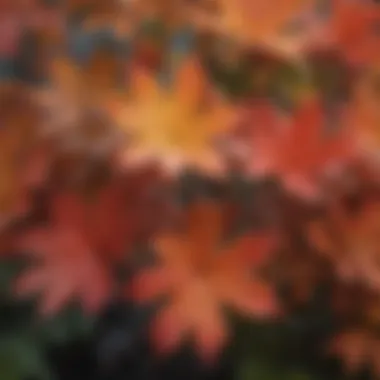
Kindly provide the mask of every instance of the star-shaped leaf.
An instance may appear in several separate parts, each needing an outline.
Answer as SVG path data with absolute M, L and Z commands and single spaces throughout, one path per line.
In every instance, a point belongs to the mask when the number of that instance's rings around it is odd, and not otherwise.
M 213 359 L 227 339 L 228 331 L 222 312 L 222 306 L 228 306 L 250 317 L 264 317 L 273 316 L 277 310 L 276 301 L 273 291 L 259 276 L 252 273 L 252 269 L 260 266 L 268 259 L 274 241 L 266 235 L 245 235 L 225 246 L 221 246 L 222 242 L 224 221 L 221 206 L 217 204 L 200 202 L 192 205 L 186 212 L 184 223 L 180 231 L 161 234 L 155 238 L 154 243 L 161 265 L 148 269 L 137 275 L 133 285 L 133 294 L 139 300 L 153 300 L 160 295 L 168 295 L 168 303 L 158 314 L 152 325 L 153 341 L 159 350 L 165 352 L 173 350 L 189 334 L 193 336 L 197 348 L 204 358 Z
M 245 150 L 248 155 L 248 172 L 257 177 L 268 176 L 277 176 L 287 190 L 309 200 L 319 198 L 322 194 L 322 186 L 324 178 L 330 173 L 339 174 L 346 162 L 350 162 L 355 152 L 352 135 L 349 129 L 341 128 L 337 131 L 326 133 L 326 126 L 327 119 L 320 102 L 313 97 L 305 97 L 290 114 L 286 114 L 270 104 L 261 104 L 248 108 L 246 121 L 242 128 L 248 132 L 250 146 L 243 142 L 241 153 Z

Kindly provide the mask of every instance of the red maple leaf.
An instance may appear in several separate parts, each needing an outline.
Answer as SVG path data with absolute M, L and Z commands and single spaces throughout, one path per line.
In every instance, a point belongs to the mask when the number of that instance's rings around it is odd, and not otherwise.
M 366 64 L 380 59 L 379 47 L 380 45 L 380 35 L 377 30 L 380 19 L 380 6 L 372 1 L 358 1 L 334 0 L 332 3 L 332 13 L 326 36 L 338 50 L 342 52 L 346 59 L 353 64 Z
M 6 1 L 2 0 L 0 7 L 0 55 L 3 57 L 14 57 L 20 45 L 21 39 L 25 30 L 28 29 L 37 30 L 43 33 L 45 37 L 54 38 L 53 41 L 57 41 L 57 37 L 61 37 L 66 25 L 64 16 L 58 7 L 50 7 L 42 4 L 42 2 L 34 0 L 24 1 L 14 0 L 16 1 Z
M 2 129 L 0 131 L 0 158 L 0 228 L 4 227 L 11 221 L 24 215 L 31 208 L 31 192 L 41 186 L 47 178 L 53 158 L 51 147 L 41 140 L 38 134 L 38 127 L 41 120 L 38 113 L 38 108 L 33 102 L 27 89 L 22 85 L 9 84 L 0 87 L 0 100 Z
M 352 328 L 337 335 L 330 344 L 329 350 L 333 355 L 341 358 L 344 368 L 348 374 L 355 374 L 365 368 L 371 367 L 373 374 L 377 377 L 380 373 L 380 340 L 377 338 L 375 333 L 364 328 Z
M 97 254 L 97 245 L 90 241 L 87 235 L 87 226 L 83 200 L 78 199 L 75 195 L 67 194 L 55 195 L 52 206 L 52 225 L 33 229 L 20 238 L 19 245 L 26 250 L 31 257 L 39 261 L 36 266 L 29 269 L 17 279 L 15 290 L 18 295 L 24 296 L 38 292 L 42 292 L 42 298 L 39 310 L 44 314 L 51 314 L 60 310 L 64 304 L 73 297 L 78 297 L 83 304 L 85 309 L 92 311 L 101 307 L 109 297 L 111 288 L 111 280 L 106 267 Z
M 13 15 L 0 13 L 0 55 L 3 57 L 11 58 L 15 56 L 18 50 L 20 43 L 22 35 L 23 30 L 23 26 L 20 19 L 19 19 Z
M 112 288 L 112 268 L 130 251 L 137 239 L 145 233 L 149 233 L 153 227 L 152 218 L 147 218 L 147 209 L 153 212 L 158 210 L 141 190 L 143 185 L 148 185 L 148 176 L 144 178 L 140 176 L 132 188 L 133 181 L 128 182 L 131 186 L 130 190 L 126 192 L 125 179 L 115 179 L 88 198 L 73 192 L 63 192 L 53 195 L 49 208 L 50 214 L 50 225 L 34 228 L 20 237 L 20 246 L 33 258 L 40 260 L 39 264 L 29 270 L 19 278 L 16 284 L 16 291 L 20 296 L 42 291 L 41 311 L 45 314 L 57 312 L 70 298 L 78 298 L 86 310 L 95 311 L 102 307 L 110 296 Z M 144 199 L 146 203 L 145 207 L 140 207 Z
M 247 168 L 249 173 L 257 177 L 268 176 L 275 176 L 279 178 L 286 189 L 306 199 L 315 199 L 321 196 L 321 184 L 326 175 L 344 167 L 345 162 L 351 159 L 353 152 L 353 142 L 349 130 L 341 128 L 338 132 L 329 134 L 325 132 L 326 126 L 326 118 L 322 107 L 319 101 L 313 98 L 305 98 L 302 102 L 290 115 L 282 113 L 274 106 L 264 103 L 247 109 L 243 126 L 245 137 L 242 150 L 243 154 L 248 162 Z

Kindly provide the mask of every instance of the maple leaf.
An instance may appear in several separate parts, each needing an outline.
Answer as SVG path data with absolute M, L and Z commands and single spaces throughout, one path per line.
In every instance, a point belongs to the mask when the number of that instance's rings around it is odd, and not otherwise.
M 64 56 L 58 56 L 51 60 L 50 65 L 50 72 L 51 86 L 46 94 L 47 100 L 53 98 L 51 101 L 54 102 L 54 96 L 59 97 L 59 101 L 67 104 L 68 108 L 74 108 L 75 103 L 79 109 L 93 105 L 100 107 L 102 102 L 109 94 L 116 85 L 115 76 L 118 62 L 116 56 L 109 55 L 106 51 L 100 50 L 96 50 L 85 66 L 80 66 L 73 60 Z
M 378 83 L 380 83 L 380 74 L 379 67 L 376 65 L 361 75 L 358 79 L 354 86 L 352 97 L 350 101 L 350 106 L 347 110 L 347 125 L 350 125 L 355 132 L 358 145 L 364 159 L 366 159 L 367 163 L 376 168 L 378 165 L 380 157 L 379 153 L 380 143 L 380 113 L 378 105 L 380 99 L 380 95 L 378 87 Z
M 273 52 L 276 54 L 283 54 L 287 56 L 295 56 L 306 46 L 313 33 L 315 33 L 316 18 L 312 8 L 314 4 L 313 0 L 294 0 L 288 1 L 276 0 L 272 0 L 264 2 L 255 0 L 241 0 L 232 2 L 228 0 L 217 0 L 215 8 L 211 13 L 204 5 L 207 1 L 200 2 L 203 7 L 196 9 L 191 14 L 195 24 L 204 29 L 214 31 L 247 47 L 256 47 Z M 302 20 L 302 17 L 305 18 L 305 23 L 309 28 L 293 34 L 286 33 L 286 27 L 290 24 L 298 19 Z
M 64 42 L 64 35 L 67 31 L 66 17 L 65 17 L 60 6 L 43 5 L 43 2 L 37 1 L 31 1 L 25 6 L 24 4 L 23 15 L 25 25 L 32 30 L 41 33 L 45 38 L 54 44 L 54 43 Z
M 42 127 L 42 132 L 46 138 L 51 138 L 57 142 L 57 147 L 67 154 L 80 152 L 85 153 L 89 156 L 101 156 L 108 154 L 120 144 L 120 134 L 111 124 L 101 106 L 103 97 L 108 96 L 111 89 L 111 74 L 105 72 L 114 65 L 114 61 L 103 60 L 104 55 L 95 55 L 86 68 L 81 68 L 72 61 L 62 57 L 55 58 L 50 65 L 52 84 L 44 89 L 34 92 L 35 98 L 45 112 Z
M 362 205 L 357 213 L 350 213 L 341 203 L 336 203 L 332 204 L 328 211 L 327 218 L 315 221 L 310 224 L 308 228 L 308 234 L 311 244 L 333 262 L 341 278 L 352 283 L 358 281 L 365 284 L 370 288 L 378 292 L 380 290 L 378 258 L 380 254 L 380 241 L 379 237 L 380 227 L 380 203 L 376 200 L 369 200 Z
M 38 138 L 38 124 L 40 120 L 37 106 L 33 102 L 28 90 L 21 86 L 11 84 L 1 87 L 0 92 L 1 121 L 3 126 L 0 132 L 0 157 L 0 219 L 2 227 L 14 218 L 24 215 L 28 208 L 30 191 L 42 184 L 47 176 L 51 161 L 51 153 Z M 19 112 L 20 108 L 24 112 Z
M 277 310 L 274 294 L 269 286 L 257 276 L 252 276 L 251 268 L 257 268 L 268 259 L 274 241 L 268 236 L 256 235 L 247 235 L 241 237 L 226 247 L 220 248 L 223 229 L 223 214 L 218 204 L 200 202 L 193 205 L 186 211 L 183 229 L 178 232 L 161 234 L 154 239 L 154 244 L 161 263 L 158 267 L 149 268 L 137 275 L 132 287 L 132 295 L 139 301 L 150 301 L 161 295 L 169 295 L 169 303 L 158 314 L 152 326 L 153 341 L 161 352 L 169 352 L 175 349 L 188 334 L 193 334 L 198 350 L 205 359 L 213 359 L 225 342 L 228 333 L 222 313 L 222 306 L 229 306 L 244 314 L 254 317 L 264 317 L 273 316 Z
M 49 204 L 50 218 L 48 226 L 34 228 L 18 237 L 20 247 L 31 257 L 41 262 L 21 275 L 15 286 L 17 294 L 23 296 L 42 291 L 42 297 L 40 309 L 43 314 L 55 313 L 72 298 L 78 298 L 87 312 L 97 311 L 108 301 L 112 288 L 111 272 L 114 265 L 121 262 L 130 252 L 136 242 L 150 234 L 158 223 L 157 218 L 151 215 L 152 211 L 164 219 L 164 208 L 146 190 L 154 189 L 155 173 L 149 172 L 128 175 L 128 180 L 118 177 L 114 178 L 87 196 L 73 191 L 66 192 L 62 191 L 53 195 Z
M 13 15 L 10 15 L 6 13 L 0 13 L 0 36 L 1 34 L 0 43 L 0 56 L 3 57 L 12 58 L 16 55 L 20 45 L 23 28 L 21 23 L 19 19 Z
M 366 64 L 376 61 L 378 62 L 380 58 L 378 47 L 380 42 L 380 36 L 376 29 L 380 19 L 380 9 L 379 5 L 371 1 L 357 1 L 335 0 L 332 3 L 332 8 L 331 15 L 326 35 L 326 40 L 339 50 L 350 63 L 355 65 Z
M 50 87 L 35 92 L 35 97 L 41 106 L 46 108 L 46 120 L 44 124 L 46 131 L 46 135 L 51 135 L 73 127 L 75 123 L 79 118 L 80 112 L 83 105 L 83 97 L 85 98 L 81 84 L 79 68 L 75 65 L 70 60 L 59 57 L 52 60 L 49 67 L 51 80 Z
M 111 184 L 98 191 L 94 200 L 90 205 L 88 217 L 88 233 L 91 237 L 91 241 L 97 242 L 98 250 L 107 260 L 107 256 L 114 260 L 119 260 L 132 250 L 134 244 L 147 239 L 171 212 L 169 205 L 158 196 L 160 188 L 163 184 L 158 171 L 154 168 L 146 168 L 146 170 L 134 172 L 115 178 Z
M 329 351 L 336 356 L 340 357 L 342 359 L 345 369 L 349 374 L 356 373 L 365 368 L 371 367 L 376 376 L 380 376 L 380 340 L 376 338 L 373 333 L 362 328 L 357 329 L 351 329 L 343 332 L 337 335 L 330 344 Z
M 176 173 L 183 167 L 199 168 L 209 174 L 222 172 L 223 168 L 220 155 L 214 144 L 216 139 L 229 130 L 233 125 L 233 114 L 230 106 L 217 98 L 206 97 L 207 86 L 198 62 L 190 58 L 177 71 L 173 82 L 169 88 L 162 85 L 146 71 L 135 67 L 130 76 L 130 96 L 125 102 L 117 102 L 112 105 L 114 116 L 118 125 L 130 137 L 124 156 L 125 165 L 135 165 L 152 161 L 160 163 L 169 174 Z
M 292 243 L 282 249 L 275 261 L 272 270 L 272 275 L 276 280 L 276 284 L 281 284 L 286 290 L 287 304 L 296 306 L 305 304 L 309 302 L 326 272 L 326 266 L 319 256 L 314 255 L 304 249 L 304 247 L 300 247 L 292 241 Z
M 0 10 L 0 26 L 1 30 L 0 47 L 0 55 L 7 57 L 14 57 L 20 45 L 21 39 L 26 29 L 36 32 L 37 31 L 41 33 L 52 42 L 62 41 L 63 32 L 65 31 L 65 18 L 60 12 L 58 8 L 51 7 L 41 4 L 44 2 L 32 0 L 33 1 L 15 1 L 11 3 L 2 2 Z
M 36 292 L 43 291 L 43 296 L 40 308 L 41 314 L 48 315 L 56 312 L 73 296 L 77 296 L 82 302 L 86 310 L 96 310 L 105 303 L 109 296 L 110 290 L 110 281 L 102 266 L 93 255 L 86 243 L 73 229 L 67 231 L 62 228 L 57 231 L 49 231 L 43 230 L 35 231 L 25 239 L 25 245 L 35 253 L 35 258 L 42 261 L 41 266 L 31 269 L 20 277 L 15 286 L 15 291 L 17 295 L 25 296 Z
M 278 177 L 286 189 L 306 199 L 314 200 L 321 196 L 323 179 L 330 173 L 339 174 L 345 163 L 352 160 L 354 153 L 354 145 L 350 130 L 343 128 L 329 136 L 324 130 L 326 121 L 322 107 L 319 101 L 313 98 L 305 98 L 290 115 L 281 114 L 275 107 L 267 104 L 260 104 L 247 110 L 246 124 L 243 123 L 243 130 L 246 128 L 250 145 L 243 143 L 243 151 L 248 161 L 248 172 L 257 177 L 261 177 L 265 175 L 273 175 Z
M 85 309 L 91 311 L 98 310 L 109 299 L 111 288 L 111 280 L 106 266 L 100 259 L 96 251 L 97 247 L 89 239 L 83 202 L 72 196 L 60 195 L 55 198 L 52 206 L 52 224 L 46 227 L 36 227 L 19 238 L 19 246 L 27 251 L 28 255 L 37 261 L 36 265 L 29 269 L 18 278 L 15 284 L 15 293 L 19 296 L 26 296 L 42 291 L 42 297 L 39 309 L 42 314 L 49 315 L 58 312 L 71 298 L 76 297 L 81 301 Z

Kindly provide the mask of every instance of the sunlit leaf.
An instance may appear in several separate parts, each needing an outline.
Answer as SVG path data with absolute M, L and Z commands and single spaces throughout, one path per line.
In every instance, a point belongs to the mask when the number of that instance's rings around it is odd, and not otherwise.
M 223 162 L 215 145 L 215 140 L 233 127 L 233 114 L 230 106 L 210 94 L 207 83 L 199 63 L 194 59 L 190 58 L 177 71 L 172 83 L 168 88 L 161 84 L 145 70 L 137 68 L 131 73 L 130 93 L 126 100 L 112 105 L 112 111 L 119 126 L 127 135 L 129 142 L 125 150 L 124 159 L 126 165 L 134 165 L 153 161 L 159 163 L 168 173 L 176 173 L 183 168 L 196 168 L 209 174 L 223 172 Z

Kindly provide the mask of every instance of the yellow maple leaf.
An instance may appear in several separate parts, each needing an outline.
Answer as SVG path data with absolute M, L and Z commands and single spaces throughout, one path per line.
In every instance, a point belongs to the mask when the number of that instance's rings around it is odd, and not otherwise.
M 196 60 L 191 58 L 183 63 L 176 73 L 173 82 L 168 86 L 159 83 L 157 79 L 141 68 L 135 68 L 131 75 L 130 92 L 125 100 L 116 106 L 114 116 L 118 125 L 126 134 L 129 138 L 129 144 L 123 155 L 123 160 L 127 165 L 150 161 L 159 162 L 168 173 L 175 173 L 180 169 L 184 167 L 196 168 L 209 174 L 224 171 L 221 156 L 215 146 L 215 140 L 230 130 L 233 126 L 233 117 L 232 106 L 220 98 L 215 97 L 208 94 L 208 87 L 199 64 Z

